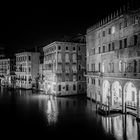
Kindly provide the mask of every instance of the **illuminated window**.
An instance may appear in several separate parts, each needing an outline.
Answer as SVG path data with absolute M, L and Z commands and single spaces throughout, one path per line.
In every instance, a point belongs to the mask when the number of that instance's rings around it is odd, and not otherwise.
M 111 32 L 113 35 L 115 32 L 115 27 L 113 25 Z
M 119 64 L 119 70 L 121 73 L 122 69 L 122 61 L 120 59 Z
M 102 64 L 102 71 L 104 74 L 105 71 L 105 67 L 103 62 Z

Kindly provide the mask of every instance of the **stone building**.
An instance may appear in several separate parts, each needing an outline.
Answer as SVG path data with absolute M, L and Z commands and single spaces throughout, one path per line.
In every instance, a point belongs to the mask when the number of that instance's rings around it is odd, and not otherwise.
M 13 81 L 15 78 L 15 59 L 13 58 L 14 59 L 8 58 L 3 58 L 1 59 L 0 60 L 0 84 L 8 86 L 11 86 Z
M 126 105 L 128 111 L 132 111 L 139 117 L 140 102 L 139 98 L 140 94 L 140 10 L 129 10 L 124 12 L 119 13 L 119 12 L 113 14 L 92 27 L 87 29 L 86 39 L 87 45 L 86 43 L 87 51 L 87 72 L 86 76 L 87 80 L 87 97 L 99 102 L 103 105 L 109 106 L 112 108 L 121 108 L 124 112 L 124 105 Z
M 86 89 L 86 81 L 84 75 L 86 64 L 86 48 L 84 43 L 78 43 L 64 42 L 60 42 L 56 41 L 48 45 L 43 48 L 44 54 L 44 79 L 45 89 L 46 93 L 50 93 L 55 95 L 58 96 L 69 95 L 80 94 L 85 93 Z
M 31 89 L 34 83 L 35 85 L 36 83 L 36 79 L 38 78 L 39 70 L 39 66 L 40 60 L 39 62 L 40 58 L 39 60 L 40 53 L 36 52 L 24 52 L 15 54 L 16 56 L 16 72 L 15 72 L 17 80 L 16 81 L 16 86 L 20 88 Z

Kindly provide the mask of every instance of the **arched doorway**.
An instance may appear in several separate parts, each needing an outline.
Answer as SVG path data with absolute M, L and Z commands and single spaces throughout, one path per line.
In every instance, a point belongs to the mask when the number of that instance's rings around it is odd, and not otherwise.
M 104 82 L 103 80 L 103 86 L 102 91 L 103 89 L 102 99 L 102 103 L 105 105 L 109 105 L 110 99 L 110 85 L 109 81 L 105 80 Z
M 124 104 L 125 102 L 127 106 L 128 108 L 128 106 L 132 108 L 136 108 L 137 102 L 137 90 L 135 86 L 132 82 L 127 82 L 124 87 Z
M 112 85 L 112 106 L 114 107 L 118 107 L 122 105 L 122 87 L 118 81 L 115 81 Z

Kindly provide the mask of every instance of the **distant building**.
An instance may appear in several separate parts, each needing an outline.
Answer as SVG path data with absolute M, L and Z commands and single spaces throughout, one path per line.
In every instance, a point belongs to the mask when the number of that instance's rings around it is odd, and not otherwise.
M 86 92 L 86 84 L 84 75 L 86 64 L 86 59 L 85 54 L 86 56 L 86 50 L 85 45 L 86 44 L 82 43 L 60 42 L 56 41 L 44 47 L 43 46 L 44 56 L 44 86 L 46 93 L 50 93 L 55 95 L 58 96 L 71 95 L 78 94 L 82 94 Z
M 116 108 L 116 107 L 120 108 L 124 111 L 125 102 L 127 107 L 128 108 L 132 108 L 135 112 L 140 118 L 140 99 L 139 101 L 140 95 L 140 9 L 135 11 L 129 11 L 122 13 L 116 13 L 90 28 L 87 29 L 86 39 L 87 43 L 86 45 L 87 49 L 87 75 L 86 73 L 87 81 L 87 97 L 99 102 L 106 106 L 110 106 L 112 108 Z
M 32 88 L 33 84 L 36 84 L 39 72 L 39 66 L 40 60 L 39 62 L 40 53 L 36 52 L 24 52 L 15 54 L 16 56 L 16 78 L 17 78 L 16 82 L 16 86 L 20 88 L 23 88 L 28 89 Z
M 4 58 L 0 59 L 0 84 L 8 86 L 11 86 L 13 81 L 14 78 L 15 80 L 15 70 L 14 72 L 15 68 L 15 60 L 13 59 L 7 58 Z

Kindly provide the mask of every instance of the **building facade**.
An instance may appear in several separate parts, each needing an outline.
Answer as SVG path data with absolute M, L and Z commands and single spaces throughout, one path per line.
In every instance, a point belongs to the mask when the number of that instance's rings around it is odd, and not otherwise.
M 1 60 L 0 58 L 0 84 L 2 85 L 11 86 L 13 84 L 15 77 L 15 59 L 6 58 L 2 58 Z
M 44 85 L 46 93 L 50 93 L 55 95 L 58 96 L 69 95 L 80 94 L 85 93 L 86 86 L 84 74 L 86 65 L 86 48 L 84 43 L 78 43 L 64 42 L 60 42 L 56 41 L 58 42 L 54 42 L 48 45 L 43 48 L 44 54 Z
M 112 16 L 107 18 L 99 23 L 90 28 L 87 29 L 86 39 L 87 45 L 86 44 L 87 50 L 87 71 L 86 75 L 87 81 L 87 97 L 99 102 L 103 105 L 109 106 L 113 108 L 122 108 L 123 112 L 126 104 L 127 110 L 132 109 L 139 117 L 140 102 L 139 98 L 140 94 L 140 10 L 132 11 L 131 10 L 121 13 L 117 13 Z
M 16 87 L 28 89 L 31 89 L 33 86 L 33 84 L 36 84 L 36 81 L 38 77 L 39 71 L 39 62 L 40 64 L 39 59 L 40 53 L 36 52 L 24 52 L 15 54 L 16 56 L 16 73 L 15 71 L 16 77 Z

